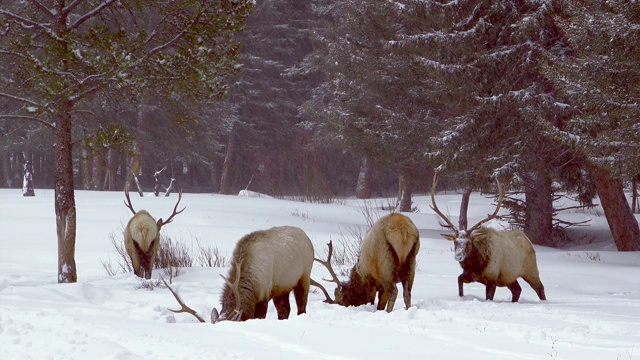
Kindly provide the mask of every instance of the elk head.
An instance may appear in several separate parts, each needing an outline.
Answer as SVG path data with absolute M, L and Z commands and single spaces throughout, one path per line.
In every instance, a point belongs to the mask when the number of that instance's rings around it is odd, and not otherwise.
M 226 283 L 230 288 L 233 293 L 235 300 L 235 307 L 233 310 L 224 308 L 221 309 L 222 313 L 221 315 L 216 308 L 213 308 L 211 314 L 211 322 L 214 323 L 225 320 L 236 321 L 240 321 L 242 317 L 241 303 L 241 299 L 239 289 L 239 284 L 241 275 L 241 271 L 242 261 L 236 263 L 236 277 L 233 283 L 226 276 L 220 275 Z
M 464 261 L 470 249 L 472 236 L 473 231 L 477 230 L 483 224 L 497 217 L 497 215 L 501 207 L 506 192 L 496 176 L 496 181 L 499 192 L 497 203 L 495 211 L 484 219 L 467 229 L 462 229 L 454 225 L 448 217 L 441 212 L 436 203 L 435 198 L 435 191 L 437 184 L 438 175 L 436 171 L 433 179 L 431 193 L 432 206 L 431 207 L 440 219 L 440 226 L 448 229 L 454 232 L 454 235 L 449 235 L 443 234 L 442 236 L 449 240 L 454 241 L 454 252 L 456 261 L 460 262 Z

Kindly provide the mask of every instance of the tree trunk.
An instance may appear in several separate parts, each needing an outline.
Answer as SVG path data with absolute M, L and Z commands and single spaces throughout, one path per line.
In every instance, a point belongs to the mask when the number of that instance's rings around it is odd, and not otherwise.
M 59 113 L 55 123 L 53 138 L 55 165 L 55 207 L 58 248 L 58 283 L 65 283 L 77 282 L 77 272 L 75 258 L 76 224 L 76 213 L 73 178 L 72 147 L 71 129 L 72 127 L 70 113 L 71 105 L 68 101 Z
M 80 161 L 81 165 L 81 173 L 82 189 L 87 190 L 91 189 L 92 177 L 92 164 L 91 155 L 92 157 L 91 151 L 88 147 L 84 146 L 82 149 L 82 153 Z
M 150 95 L 145 96 L 138 108 L 135 136 L 135 142 L 129 168 L 131 176 L 128 177 L 129 188 L 137 187 L 140 197 L 144 196 L 140 187 L 138 179 L 141 174 L 142 168 L 142 163 L 143 155 L 145 150 L 147 129 L 149 122 L 149 115 L 152 109 Z
M 233 159 L 235 155 L 236 149 L 236 137 L 233 130 L 229 134 L 226 152 L 222 170 L 222 174 L 220 184 L 220 194 L 228 195 L 232 194 L 232 186 L 230 176 Z
M 24 166 L 23 185 L 23 190 L 22 195 L 25 196 L 35 196 L 35 192 L 33 186 L 33 167 L 31 162 L 27 162 Z
M 107 162 L 106 166 L 107 176 L 107 180 L 106 189 L 110 191 L 116 191 L 116 179 L 118 163 L 118 154 L 116 150 L 109 148 L 107 154 Z
M 93 166 L 92 180 L 91 183 L 92 184 L 91 189 L 96 190 L 103 190 L 102 184 L 103 184 L 105 169 L 105 162 L 103 157 L 101 153 L 95 153 L 92 160 Z
M 218 168 L 217 164 L 215 164 L 210 166 L 210 176 L 211 188 L 212 192 L 219 192 L 219 181 L 221 180 L 220 175 L 218 172 Z
M 634 176 L 633 178 L 632 176 L 632 194 L 631 192 L 632 200 L 632 211 L 635 215 L 635 213 L 640 213 L 639 209 L 638 208 L 638 197 L 637 180 L 638 176 Z
M 13 173 L 11 165 L 11 151 L 7 151 L 4 153 L 3 160 L 3 171 L 5 183 L 8 188 L 12 188 L 14 184 L 13 177 Z
M 401 192 L 399 204 L 397 210 L 400 212 L 412 212 L 412 203 L 413 181 L 410 176 L 405 174 L 405 175 L 401 176 L 402 182 Z
M 613 178 L 608 170 L 602 168 L 590 163 L 589 169 L 593 179 L 608 223 L 618 250 L 619 251 L 640 251 L 640 228 L 630 208 L 624 192 L 623 184 L 622 180 Z
M 372 195 L 372 175 L 373 177 L 371 162 L 367 157 L 364 157 L 361 162 L 360 166 L 360 170 L 357 182 L 356 191 L 356 197 L 360 199 L 369 199 Z
M 468 186 L 465 190 L 462 195 L 459 217 L 459 229 L 467 229 L 468 225 L 468 209 L 471 193 L 472 195 L 472 188 Z
M 528 174 L 525 180 L 525 216 L 524 231 L 534 244 L 546 246 L 554 246 L 553 229 L 553 199 L 552 180 L 543 167 Z

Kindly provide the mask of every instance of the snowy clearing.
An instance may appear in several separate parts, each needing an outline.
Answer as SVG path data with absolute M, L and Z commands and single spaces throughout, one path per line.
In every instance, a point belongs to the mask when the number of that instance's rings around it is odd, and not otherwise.
M 498 288 L 495 302 L 485 301 L 483 284 L 465 284 L 465 297 L 457 297 L 457 277 L 462 271 L 453 258 L 452 244 L 440 237 L 441 230 L 425 196 L 413 199 L 420 212 L 408 214 L 421 231 L 421 247 L 413 293 L 413 306 L 406 311 L 399 294 L 393 313 L 375 311 L 375 306 L 343 307 L 323 303 L 324 296 L 313 288 L 305 315 L 296 316 L 294 298 L 290 320 L 278 321 L 272 302 L 266 319 L 201 325 L 189 314 L 173 314 L 166 309 L 179 307 L 167 288 L 140 289 L 141 280 L 129 273 L 108 277 L 101 261 L 117 262 L 109 234 L 120 235 L 130 216 L 121 192 L 76 191 L 78 222 L 76 257 L 79 283 L 57 284 L 57 249 L 52 190 L 36 189 L 36 197 L 22 197 L 19 189 L 0 189 L 0 359 L 374 359 L 557 359 L 640 360 L 640 253 L 618 253 L 613 245 L 603 216 L 575 212 L 565 215 L 573 220 L 593 218 L 591 226 L 575 229 L 587 239 L 567 251 L 536 246 L 538 264 L 549 301 L 539 301 L 534 291 L 523 281 L 520 303 L 511 303 L 508 289 Z M 197 242 L 217 247 L 229 257 L 238 238 L 252 231 L 280 225 L 300 226 L 310 237 L 319 256 L 324 257 L 327 242 L 333 239 L 335 246 L 355 228 L 367 226 L 360 210 L 364 202 L 350 199 L 334 204 L 303 203 L 260 196 L 228 196 L 205 194 L 184 194 L 182 204 L 188 208 L 162 229 L 165 234 L 194 248 Z M 186 303 L 206 318 L 213 307 L 218 307 L 226 268 L 187 268 L 172 282 Z M 155 218 L 170 215 L 177 198 L 131 196 L 135 209 L 148 209 Z M 479 220 L 493 211 L 492 200 L 474 193 L 470 207 L 470 223 Z M 438 194 L 438 206 L 444 211 L 457 215 L 460 197 L 457 193 Z M 315 264 L 312 277 L 318 281 L 327 276 L 321 264 Z M 377 207 L 387 200 L 369 203 Z M 156 269 L 154 279 L 163 272 Z

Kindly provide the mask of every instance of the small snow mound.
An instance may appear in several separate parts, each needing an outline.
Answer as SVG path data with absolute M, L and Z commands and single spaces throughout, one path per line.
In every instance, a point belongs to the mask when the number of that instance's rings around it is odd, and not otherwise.
M 267 198 L 271 199 L 272 197 L 268 195 L 252 191 L 246 190 L 241 190 L 238 194 L 238 196 L 243 197 L 263 198 Z

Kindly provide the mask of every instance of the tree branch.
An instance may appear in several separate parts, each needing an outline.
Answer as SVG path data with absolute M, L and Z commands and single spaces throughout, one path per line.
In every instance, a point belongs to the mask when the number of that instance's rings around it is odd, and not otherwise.
M 78 5 L 85 1 L 86 0 L 74 0 L 76 1 L 72 1 L 71 4 L 70 4 L 63 8 L 61 14 L 65 17 L 69 15 Z
M 3 97 L 18 101 L 19 102 L 36 107 L 40 108 L 44 107 L 42 105 L 37 103 L 34 101 L 9 94 L 0 92 L 0 97 Z
M 17 15 L 12 13 L 5 10 L 0 9 L 0 15 L 4 15 L 19 22 L 25 27 L 29 28 L 30 27 L 36 27 L 48 33 L 50 33 L 51 30 L 42 24 L 33 21 L 23 17 Z
M 86 21 L 90 19 L 114 3 L 118 0 L 107 0 L 92 10 L 83 15 L 74 22 L 68 29 L 71 30 L 76 29 L 80 26 Z M 65 8 L 65 10 L 72 11 L 82 0 L 77 0 Z
M 165 43 L 157 46 L 149 51 L 143 59 L 140 59 L 144 62 L 150 58 L 156 53 L 172 45 L 180 39 L 187 31 L 191 27 L 198 22 L 203 12 L 201 12 L 196 16 L 195 16 L 192 22 L 188 25 L 179 33 L 172 39 Z
M 29 121 L 38 123 L 47 127 L 51 129 L 55 129 L 55 125 L 47 122 L 41 119 L 35 117 L 22 115 L 10 115 L 0 114 L 0 120 L 5 119 L 12 119 Z
M 39 1 L 37 0 L 29 0 L 29 2 L 33 4 L 35 7 L 43 12 L 51 19 L 55 19 L 53 12 Z

